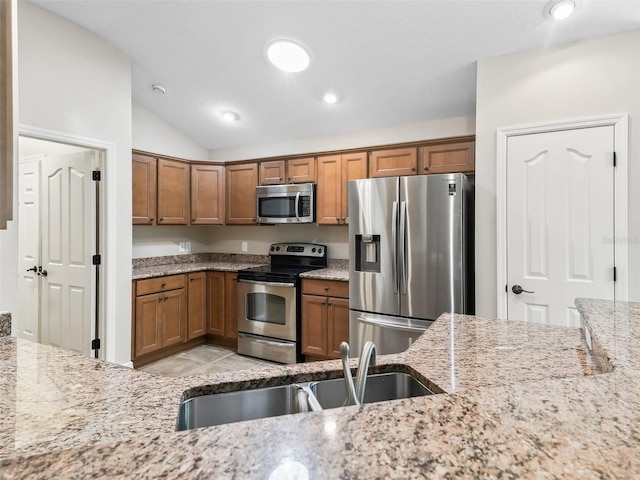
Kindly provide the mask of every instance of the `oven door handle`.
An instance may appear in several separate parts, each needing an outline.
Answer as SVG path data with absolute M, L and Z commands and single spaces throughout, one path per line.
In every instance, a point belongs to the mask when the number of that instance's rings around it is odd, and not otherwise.
M 242 279 L 237 279 L 238 283 L 244 283 L 260 285 L 268 286 L 283 287 L 296 287 L 295 283 L 277 282 L 272 282 L 258 281 Z
M 300 192 L 298 192 L 296 193 L 295 206 L 295 215 L 297 220 L 299 221 L 300 219 L 299 212 L 299 208 Z

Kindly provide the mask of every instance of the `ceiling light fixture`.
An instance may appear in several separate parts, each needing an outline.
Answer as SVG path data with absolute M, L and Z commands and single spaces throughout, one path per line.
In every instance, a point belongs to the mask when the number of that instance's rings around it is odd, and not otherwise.
M 265 48 L 265 54 L 267 59 L 276 67 L 287 72 L 295 73 L 303 71 L 307 69 L 311 62 L 311 55 L 308 49 L 300 43 L 289 39 L 278 39 L 268 42 Z
M 574 10 L 576 6 L 575 2 L 571 0 L 555 0 L 548 4 L 548 12 L 554 19 L 559 20 L 564 19 L 571 15 Z
M 151 87 L 153 92 L 157 93 L 158 94 L 165 94 L 166 92 L 166 91 L 165 87 L 159 84 L 152 84 Z
M 223 110 L 219 112 L 221 113 L 220 114 L 225 121 L 231 123 L 238 121 L 240 117 L 236 112 L 229 110 Z
M 338 97 L 336 93 L 332 91 L 329 91 L 324 94 L 323 99 L 324 102 L 330 104 L 334 104 L 338 102 Z

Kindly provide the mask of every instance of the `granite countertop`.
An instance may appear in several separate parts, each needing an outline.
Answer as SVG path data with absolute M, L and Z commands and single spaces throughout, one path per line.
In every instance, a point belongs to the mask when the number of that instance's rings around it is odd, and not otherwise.
M 442 394 L 243 422 L 183 432 L 174 432 L 179 401 L 187 389 L 203 393 L 340 376 L 340 361 L 281 366 L 208 376 L 172 379 L 146 374 L 11 337 L 0 339 L 0 471 L 0 478 L 84 478 L 95 476 L 186 478 L 446 478 L 630 478 L 640 476 L 640 370 L 640 304 L 579 299 L 576 303 L 585 320 L 594 354 L 590 355 L 580 330 L 445 314 L 405 353 L 380 356 L 376 370 L 400 370 L 412 372 Z
M 134 260 L 132 279 L 136 280 L 176 274 L 182 274 L 200 271 L 226 271 L 233 272 L 270 263 L 268 256 L 225 254 L 194 254 L 190 255 L 181 255 L 165 257 L 153 257 Z M 331 259 L 328 263 L 328 268 L 320 269 L 301 274 L 301 277 L 328 280 L 349 281 L 348 260 L 341 260 Z

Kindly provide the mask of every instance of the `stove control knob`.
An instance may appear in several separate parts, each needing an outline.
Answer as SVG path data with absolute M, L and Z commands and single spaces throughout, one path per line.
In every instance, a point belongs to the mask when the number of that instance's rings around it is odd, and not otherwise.
M 270 251 L 274 251 L 274 247 L 272 246 L 271 245 Z
M 318 254 L 319 252 L 321 255 L 322 251 L 322 248 L 319 248 L 318 250 Z
M 316 247 L 312 248 L 312 252 L 315 253 L 316 252 L 316 248 L 314 248 Z
M 276 251 L 279 251 L 280 249 L 280 248 L 278 245 L 276 248 Z

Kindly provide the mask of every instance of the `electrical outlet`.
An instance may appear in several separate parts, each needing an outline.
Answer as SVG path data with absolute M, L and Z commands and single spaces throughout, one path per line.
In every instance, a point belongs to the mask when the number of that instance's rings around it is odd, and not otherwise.
M 241 244 L 241 248 L 242 252 L 247 252 L 248 250 L 248 242 L 244 241 Z
M 186 253 L 191 252 L 191 242 L 179 242 L 179 253 Z

